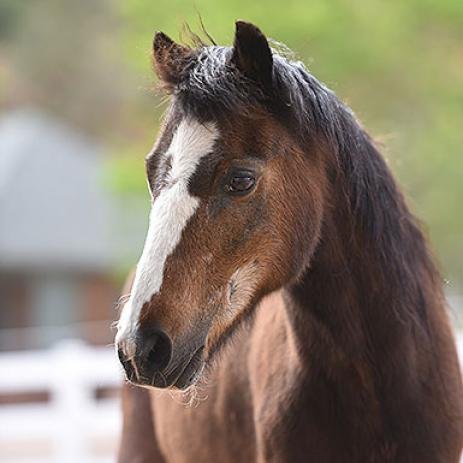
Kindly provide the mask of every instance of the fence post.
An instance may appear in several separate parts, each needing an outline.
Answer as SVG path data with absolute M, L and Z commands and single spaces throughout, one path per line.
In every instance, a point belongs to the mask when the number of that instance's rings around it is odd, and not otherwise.
M 81 463 L 89 461 L 88 442 L 85 424 L 85 418 L 92 402 L 91 389 L 85 382 L 84 370 L 91 354 L 83 342 L 76 340 L 67 340 L 57 344 L 53 349 L 51 357 L 53 364 L 54 379 L 51 383 L 52 405 L 56 412 L 57 426 L 54 438 L 55 458 L 56 463 Z

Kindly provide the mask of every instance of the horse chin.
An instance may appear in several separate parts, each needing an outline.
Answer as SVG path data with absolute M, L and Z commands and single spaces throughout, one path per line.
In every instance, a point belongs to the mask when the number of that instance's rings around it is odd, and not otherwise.
M 201 374 L 204 369 L 205 363 L 203 356 L 204 346 L 198 349 L 193 355 L 173 384 L 171 388 L 175 389 L 184 390 L 193 385 L 199 378 Z
M 132 368 L 134 368 L 130 362 L 130 371 L 127 365 L 125 368 L 126 378 L 128 382 L 136 386 L 143 387 L 149 389 L 159 389 L 184 390 L 193 385 L 200 377 L 204 369 L 205 363 L 203 356 L 204 346 L 200 346 L 186 362 L 181 362 L 168 372 L 157 372 L 151 379 L 140 375 Z

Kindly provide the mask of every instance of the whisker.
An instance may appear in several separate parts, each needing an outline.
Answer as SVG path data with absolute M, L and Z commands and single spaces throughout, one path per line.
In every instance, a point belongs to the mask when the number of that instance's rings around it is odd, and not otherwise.
M 114 306 L 114 310 L 119 311 L 124 304 L 128 301 L 131 295 L 130 293 L 122 295 L 121 295 L 115 303 Z

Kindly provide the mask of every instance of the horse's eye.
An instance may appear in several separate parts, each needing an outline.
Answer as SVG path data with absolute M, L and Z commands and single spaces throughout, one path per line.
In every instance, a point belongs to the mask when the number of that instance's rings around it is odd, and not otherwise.
M 252 175 L 246 174 L 236 175 L 231 178 L 228 185 L 228 190 L 233 193 L 245 193 L 252 189 L 255 183 L 255 179 Z

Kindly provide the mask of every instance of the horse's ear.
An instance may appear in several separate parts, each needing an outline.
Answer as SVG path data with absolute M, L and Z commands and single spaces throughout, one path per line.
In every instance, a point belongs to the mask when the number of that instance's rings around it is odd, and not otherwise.
M 161 81 L 169 87 L 172 87 L 176 85 L 181 81 L 184 70 L 192 56 L 192 50 L 185 46 L 176 43 L 172 39 L 162 32 L 156 32 L 153 41 L 153 59 L 155 72 Z
M 265 36 L 255 25 L 242 21 L 237 21 L 231 62 L 247 77 L 257 82 L 267 85 L 271 84 L 273 61 L 271 49 Z

